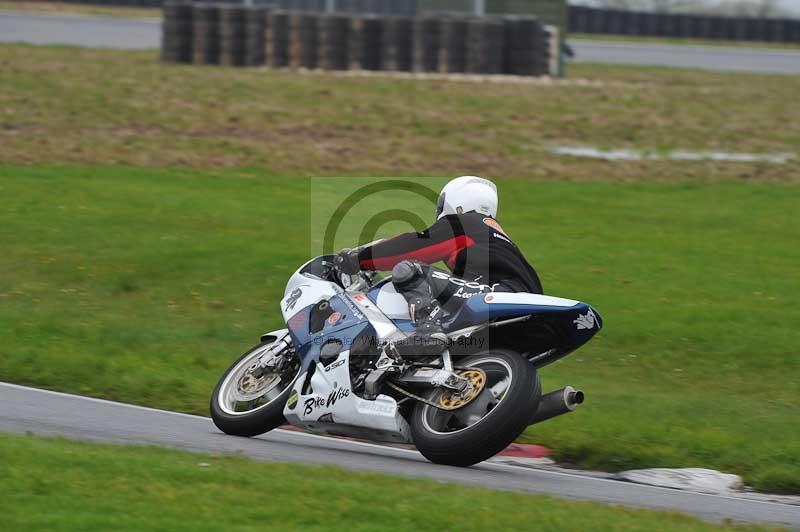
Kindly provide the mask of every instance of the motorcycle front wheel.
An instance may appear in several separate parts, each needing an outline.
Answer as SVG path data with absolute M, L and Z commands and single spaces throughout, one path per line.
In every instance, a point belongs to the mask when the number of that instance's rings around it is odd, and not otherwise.
M 257 363 L 261 356 L 274 345 L 274 340 L 268 340 L 257 345 L 245 352 L 222 376 L 212 394 L 210 404 L 211 417 L 216 426 L 226 434 L 249 437 L 267 432 L 285 423 L 283 410 L 294 382 L 300 369 L 300 364 L 291 349 L 287 347 L 278 356 L 284 357 L 283 364 L 262 371 Z
M 435 463 L 459 466 L 469 466 L 492 457 L 513 442 L 524 430 L 532 413 L 537 408 L 541 393 L 541 385 L 535 369 L 524 357 L 515 352 L 503 350 L 492 350 L 473 355 L 460 361 L 457 367 L 466 368 L 479 368 L 485 375 L 483 389 L 477 397 L 463 407 L 455 410 L 444 410 L 419 402 L 411 417 L 411 432 L 414 443 L 423 456 Z M 426 398 L 431 402 L 452 404 L 452 398 L 443 399 L 444 390 L 436 389 Z

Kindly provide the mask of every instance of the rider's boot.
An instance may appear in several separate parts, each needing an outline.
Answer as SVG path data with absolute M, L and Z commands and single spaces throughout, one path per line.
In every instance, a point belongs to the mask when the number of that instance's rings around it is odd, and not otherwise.
M 434 356 L 443 352 L 448 346 L 448 338 L 440 324 L 442 309 L 436 300 L 431 301 L 417 300 L 410 305 L 412 315 L 415 319 L 416 331 L 401 342 L 395 343 L 395 348 L 400 356 Z

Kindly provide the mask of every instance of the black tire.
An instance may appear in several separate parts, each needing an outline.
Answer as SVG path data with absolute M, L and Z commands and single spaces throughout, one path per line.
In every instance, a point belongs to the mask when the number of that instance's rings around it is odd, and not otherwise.
M 275 341 L 271 339 L 252 347 L 237 359 L 220 378 L 212 394 L 210 402 L 210 411 L 213 422 L 224 433 L 237 436 L 250 437 L 268 432 L 287 422 L 282 412 L 292 388 L 291 384 L 268 404 L 254 411 L 250 414 L 231 415 L 223 411 L 219 405 L 218 397 L 222 386 L 227 377 L 243 359 L 252 354 L 256 350 Z
M 535 369 L 526 359 L 516 352 L 504 350 L 489 350 L 464 359 L 457 365 L 467 367 L 489 357 L 503 360 L 511 370 L 512 374 L 511 384 L 502 400 L 484 417 L 474 424 L 452 433 L 434 432 L 427 427 L 423 417 L 430 408 L 419 402 L 412 415 L 410 426 L 414 443 L 423 456 L 434 463 L 466 467 L 483 461 L 493 456 L 505 448 L 521 434 L 528 424 L 528 420 L 538 405 L 541 393 L 541 385 Z M 484 390 L 482 394 L 490 391 Z

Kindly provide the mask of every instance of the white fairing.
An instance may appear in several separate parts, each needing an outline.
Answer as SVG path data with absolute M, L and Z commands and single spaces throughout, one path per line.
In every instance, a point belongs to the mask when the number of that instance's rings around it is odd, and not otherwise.
M 348 293 L 347 296 L 358 308 L 370 322 L 374 329 L 379 340 L 385 341 L 397 340 L 406 337 L 385 313 L 363 293 L 357 292 L 355 293 Z
M 406 300 L 401 294 L 397 292 L 392 282 L 386 282 L 380 289 L 376 299 L 376 303 L 378 307 L 385 315 L 391 319 L 411 319 L 409 311 L 409 306 Z
M 314 432 L 344 435 L 382 441 L 399 442 L 411 442 L 410 431 L 407 423 L 398 410 L 396 401 L 388 396 L 380 395 L 374 400 L 362 399 L 352 392 L 349 365 L 349 349 L 339 354 L 336 360 L 325 365 L 320 362 L 310 368 L 313 372 L 309 386 L 303 394 L 308 372 L 297 375 L 284 410 L 284 415 L 289 423 Z M 386 341 L 403 334 L 385 314 L 362 292 L 345 292 L 335 284 L 301 272 L 305 264 L 289 279 L 281 305 L 281 310 L 286 321 L 302 309 L 338 295 L 350 301 L 352 313 L 360 313 L 370 321 L 380 341 Z M 403 303 L 405 315 L 408 315 L 405 300 L 395 292 Z
M 376 440 L 396 442 L 411 442 L 408 424 L 399 412 L 396 401 L 388 396 L 380 395 L 373 401 L 363 399 L 354 394 L 351 389 L 349 366 L 349 351 L 344 351 L 326 367 L 321 363 L 317 364 L 310 382 L 310 388 L 306 394 L 302 393 L 306 378 L 304 373 L 295 381 L 289 400 L 284 408 L 284 415 L 290 423 L 314 432 L 342 434 Z
M 309 306 L 330 298 L 337 294 L 336 285 L 328 281 L 301 274 L 299 270 L 291 276 L 285 290 L 284 297 L 281 302 L 281 309 L 283 316 L 285 322 L 289 320 L 292 316 L 302 309 Z M 300 291 L 300 296 L 294 299 L 293 294 L 298 288 Z
M 572 307 L 580 303 L 579 301 L 543 295 L 527 293 L 513 293 L 498 292 L 489 294 L 484 297 L 485 302 L 489 304 L 508 304 L 531 305 L 565 307 L 565 308 Z

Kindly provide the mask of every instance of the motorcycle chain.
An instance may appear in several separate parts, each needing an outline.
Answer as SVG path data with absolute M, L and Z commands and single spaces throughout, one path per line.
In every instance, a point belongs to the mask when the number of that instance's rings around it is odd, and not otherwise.
M 458 408 L 444 408 L 440 405 L 432 401 L 425 399 L 406 390 L 402 388 L 391 382 L 386 382 L 390 387 L 400 393 L 427 405 L 440 410 L 444 410 L 448 411 L 455 410 Z
M 461 405 L 453 407 L 448 408 L 429 400 L 419 396 L 411 392 L 404 389 L 390 381 L 387 381 L 386 384 L 388 384 L 391 388 L 400 393 L 434 408 L 441 410 L 448 411 L 452 411 L 457 410 L 462 407 L 467 405 Z M 474 369 L 472 368 L 458 368 L 461 369 Z

